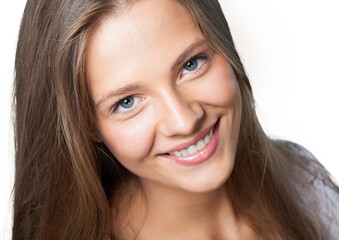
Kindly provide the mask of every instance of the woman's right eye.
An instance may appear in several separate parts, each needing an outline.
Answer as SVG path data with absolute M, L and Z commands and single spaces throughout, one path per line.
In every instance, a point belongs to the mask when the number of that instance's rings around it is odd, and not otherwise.
M 137 97 L 137 96 L 132 95 L 121 99 L 115 104 L 114 105 L 111 111 L 112 114 L 121 114 L 133 112 L 137 107 L 137 106 L 142 99 L 141 97 Z

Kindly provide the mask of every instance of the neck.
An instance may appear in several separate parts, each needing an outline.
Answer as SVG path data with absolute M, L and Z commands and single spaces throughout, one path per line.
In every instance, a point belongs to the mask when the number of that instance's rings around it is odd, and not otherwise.
M 116 203 L 120 202 L 117 207 L 121 209 L 121 214 L 116 214 L 115 223 L 120 223 L 116 230 L 123 240 L 132 238 L 136 239 L 201 239 L 254 239 L 253 234 L 248 225 L 236 217 L 226 192 L 223 186 L 210 192 L 198 193 L 190 192 L 175 188 L 171 188 L 160 184 L 148 181 L 141 181 L 138 183 L 133 183 L 127 192 L 125 187 L 124 192 L 118 194 L 117 198 L 112 200 Z M 130 205 L 126 208 L 126 203 Z
M 164 216 L 170 221 L 170 216 L 174 216 L 176 221 L 180 218 L 189 218 L 193 215 L 201 214 L 205 216 L 214 215 L 216 211 L 222 207 L 227 207 L 231 211 L 230 204 L 228 200 L 227 195 L 222 187 L 212 191 L 200 193 L 190 192 L 181 189 L 164 186 L 160 184 L 148 181 L 142 181 L 141 184 L 143 194 L 147 202 L 150 213 L 154 211 L 154 214 Z
M 147 204 L 147 212 L 140 236 L 144 236 L 147 240 L 150 233 L 157 239 L 164 239 L 159 236 L 168 236 L 168 239 L 176 239 L 180 236 L 180 239 L 224 239 L 227 234 L 227 239 L 238 238 L 240 230 L 242 225 L 234 212 L 229 199 L 223 186 L 210 192 L 198 193 L 190 192 L 177 188 L 173 188 L 149 181 L 143 180 L 141 184 L 142 193 Z

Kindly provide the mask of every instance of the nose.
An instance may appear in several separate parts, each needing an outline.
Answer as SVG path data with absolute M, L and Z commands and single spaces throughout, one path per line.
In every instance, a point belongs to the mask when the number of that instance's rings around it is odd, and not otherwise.
M 162 95 L 162 99 L 160 107 L 161 119 L 158 125 L 159 130 L 163 135 L 168 136 L 182 135 L 185 136 L 192 134 L 194 132 L 204 115 L 204 112 L 201 105 L 197 102 L 191 102 L 183 96 L 175 92 L 168 92 Z

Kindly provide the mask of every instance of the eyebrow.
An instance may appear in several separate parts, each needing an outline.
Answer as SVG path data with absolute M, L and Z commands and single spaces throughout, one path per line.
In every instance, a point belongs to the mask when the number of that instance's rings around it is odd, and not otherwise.
M 207 41 L 204 39 L 203 39 L 196 42 L 195 42 L 188 47 L 180 54 L 174 63 L 172 67 L 172 70 L 179 65 L 185 60 L 186 60 L 188 56 L 190 56 L 195 49 L 203 45 L 207 44 Z
M 130 83 L 132 84 L 127 84 L 127 85 L 114 91 L 110 92 L 101 98 L 100 99 L 97 103 L 95 103 L 96 108 L 97 108 L 105 102 L 120 95 L 123 95 L 127 93 L 141 88 L 143 84 L 137 83 Z M 204 38 L 203 40 L 200 40 L 193 43 L 184 50 L 178 57 L 172 66 L 172 70 L 179 65 L 190 56 L 195 49 L 203 45 L 207 44 L 207 42 Z
M 128 93 L 128 92 L 136 90 L 142 87 L 143 86 L 139 83 L 132 83 L 125 86 L 114 91 L 110 92 L 101 98 L 95 105 L 97 107 L 98 107 L 102 104 L 108 100 L 118 96 L 121 95 Z

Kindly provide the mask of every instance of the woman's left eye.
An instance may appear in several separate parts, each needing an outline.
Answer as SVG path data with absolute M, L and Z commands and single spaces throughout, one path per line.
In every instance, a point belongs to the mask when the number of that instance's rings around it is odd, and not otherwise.
M 111 112 L 113 113 L 111 114 L 118 113 L 128 113 L 134 111 L 137 107 L 137 106 L 142 99 L 141 97 L 136 97 L 138 96 L 130 95 L 132 96 L 128 96 L 118 101 L 113 107 Z
M 194 57 L 189 60 L 184 64 L 183 69 L 181 74 L 182 76 L 191 73 L 195 73 L 199 71 L 204 64 L 206 59 L 207 59 L 207 55 L 199 55 Z

